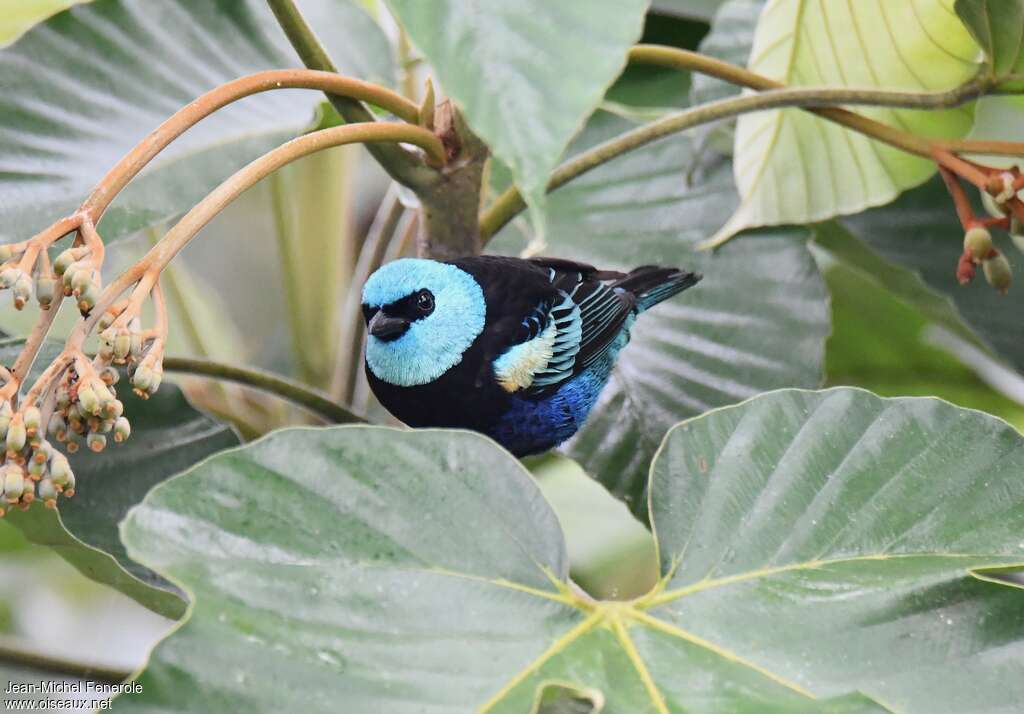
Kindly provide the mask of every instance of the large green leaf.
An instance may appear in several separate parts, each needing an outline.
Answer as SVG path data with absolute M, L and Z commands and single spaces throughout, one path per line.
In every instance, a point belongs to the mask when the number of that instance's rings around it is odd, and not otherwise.
M 690 187 L 680 181 L 698 159 L 690 139 L 677 136 L 639 150 L 581 177 L 548 196 L 549 254 L 596 263 L 603 267 L 630 268 L 649 263 L 675 265 L 702 272 L 705 278 L 696 287 L 641 316 L 598 405 L 568 451 L 615 494 L 626 499 L 634 511 L 645 517 L 643 492 L 651 458 L 667 429 L 678 420 L 779 387 L 821 385 L 824 343 L 829 331 L 828 296 L 806 243 L 809 231 L 803 228 L 778 230 L 730 245 L 714 254 L 695 251 L 693 245 L 712 234 L 736 204 L 728 162 L 711 156 L 699 168 Z M 624 131 L 630 124 L 620 118 L 599 112 L 569 153 Z M 522 248 L 514 227 L 500 235 L 495 247 L 506 252 Z
M 627 51 L 640 37 L 648 0 L 590 0 L 585 3 L 551 2 L 547 0 L 522 0 L 511 4 L 502 0 L 439 0 L 427 3 L 416 0 L 389 0 L 389 5 L 435 71 L 444 91 L 460 105 L 470 126 L 490 148 L 494 154 L 511 168 L 517 184 L 534 213 L 535 224 L 540 225 L 544 193 L 550 174 L 574 134 L 599 103 L 606 90 L 624 68 Z
M 51 547 L 86 576 L 120 590 L 155 611 L 172 616 L 181 615 L 183 603 L 167 582 L 147 569 L 128 559 L 118 537 L 117 526 L 129 509 L 141 501 L 150 488 L 213 453 L 238 444 L 238 439 L 228 426 L 194 410 L 174 384 L 165 384 L 149 401 L 136 398 L 124 384 L 118 391 L 132 425 L 132 437 L 124 443 L 111 445 L 98 455 L 85 449 L 69 458 L 78 484 L 74 498 L 60 500 L 59 512 L 35 504 L 25 513 L 12 509 L 7 518 L 33 542 Z M 0 363 L 10 365 L 21 348 L 22 340 L 11 339 L 0 342 Z M 43 369 L 60 350 L 56 343 L 46 343 L 34 371 Z
M 121 527 L 130 554 L 187 589 L 193 602 L 188 620 L 155 650 L 140 680 L 142 693 L 115 700 L 115 709 L 144 712 L 279 711 L 301 698 L 305 712 L 535 712 L 541 707 L 623 714 L 888 711 L 936 713 L 1010 711 L 1024 694 L 1024 592 L 974 576 L 974 569 L 1024 565 L 1024 438 L 998 419 L 932 399 L 881 399 L 857 389 L 821 392 L 781 391 L 683 423 L 669 433 L 652 469 L 651 510 L 665 580 L 649 594 L 628 602 L 594 601 L 576 594 L 565 580 L 567 564 L 559 525 L 526 472 L 489 440 L 467 432 L 401 431 L 375 427 L 288 430 L 207 461 L 154 489 Z
M 767 5 L 757 25 L 749 68 L 788 85 L 874 87 L 922 91 L 950 89 L 972 78 L 978 70 L 978 47 L 952 10 L 953 0 L 924 0 L 896 3 L 809 3 L 802 0 L 780 0 Z M 739 208 L 715 237 L 721 240 L 747 227 L 809 222 L 852 213 L 891 201 L 903 190 L 923 182 L 935 171 L 933 162 L 913 156 L 799 110 L 789 109 L 743 115 L 737 123 L 734 175 L 742 198 Z M 922 136 L 961 137 L 969 131 L 973 119 L 970 106 L 940 112 L 859 108 L 858 112 Z
M 935 178 L 924 186 L 907 192 L 891 205 L 871 210 L 842 221 L 847 228 L 886 260 L 916 272 L 931 289 L 951 300 L 963 321 L 992 348 L 1019 371 L 1024 370 L 1024 343 L 1020 338 L 1021 321 L 1020 314 L 1021 286 L 1015 285 L 1006 296 L 1001 296 L 988 286 L 980 274 L 970 285 L 960 287 L 955 278 L 956 263 L 962 250 L 963 232 L 941 180 Z M 1024 275 L 1024 257 L 1005 237 L 996 235 L 996 245 L 1004 252 L 1017 276 Z
M 9 239 L 23 239 L 76 207 L 109 168 L 139 140 L 180 107 L 219 84 L 256 71 L 301 65 L 262 0 L 101 0 L 66 11 L 37 26 L 12 47 L 0 51 L 0 125 L 0 232 Z M 113 205 L 99 228 L 107 240 L 159 223 L 189 208 L 233 170 L 308 126 L 323 95 L 313 91 L 288 90 L 267 93 L 238 102 L 204 121 L 172 145 Z M 352 0 L 309 0 L 302 5 L 315 25 L 330 27 L 324 38 L 343 71 L 376 81 L 393 82 L 395 72 L 387 41 L 373 20 Z
M 974 569 L 1024 563 L 1024 439 L 1004 422 L 933 399 L 880 399 L 862 391 L 842 389 L 816 393 L 790 391 L 768 395 L 683 425 L 670 432 L 652 472 L 652 517 L 668 582 L 649 615 L 665 623 L 665 634 L 680 630 L 772 675 L 773 680 L 822 695 L 855 687 L 900 712 L 1010 711 L 1024 694 L 1024 592 L 971 576 Z

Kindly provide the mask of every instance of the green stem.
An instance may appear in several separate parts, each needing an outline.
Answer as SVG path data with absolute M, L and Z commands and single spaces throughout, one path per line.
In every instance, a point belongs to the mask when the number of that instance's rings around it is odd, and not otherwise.
M 269 6 L 288 39 L 307 68 L 338 74 L 338 69 L 310 26 L 292 0 L 267 0 Z M 420 158 L 397 145 L 379 145 L 368 147 L 374 157 L 393 179 L 413 189 L 431 185 L 438 181 L 438 171 L 422 162 Z M 366 123 L 375 121 L 375 117 L 366 105 L 357 99 L 327 94 L 328 99 L 347 123 Z
M 131 677 L 131 672 L 42 654 L 5 644 L 0 644 L 0 662 L 4 662 L 19 668 L 41 671 L 72 678 L 108 684 L 118 684 Z
M 932 158 L 933 142 L 885 125 L 853 112 L 836 108 L 836 104 L 938 109 L 956 106 L 975 98 L 984 88 L 973 82 L 948 92 L 922 93 L 883 90 L 838 88 L 792 88 L 772 89 L 758 94 L 729 98 L 697 106 L 668 116 L 625 133 L 577 155 L 556 169 L 547 187 L 549 192 L 608 161 L 663 137 L 700 125 L 752 112 L 789 107 L 806 108 L 857 131 L 924 158 Z M 480 217 L 481 240 L 487 241 L 525 207 L 522 197 L 514 187 L 503 192 Z M 752 73 L 704 56 L 679 50 L 686 55 L 701 58 L 693 67 L 703 69 L 709 60 L 716 68 L 727 67 L 729 71 L 716 71 L 715 75 L 732 80 L 741 79 Z
M 278 376 L 265 371 L 247 367 L 245 368 L 214 361 L 183 357 L 165 357 L 163 363 L 164 370 L 202 376 L 229 381 L 259 389 L 303 407 L 329 423 L 341 424 L 356 423 L 365 423 L 365 419 L 355 414 L 334 402 L 325 394 L 289 379 Z

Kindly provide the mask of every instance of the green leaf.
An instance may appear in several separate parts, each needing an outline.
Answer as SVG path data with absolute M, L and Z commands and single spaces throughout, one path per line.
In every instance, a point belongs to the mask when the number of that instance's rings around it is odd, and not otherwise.
M 115 700 L 115 709 L 140 712 L 281 711 L 302 698 L 304 711 L 389 712 L 535 712 L 549 703 L 557 711 L 636 713 L 965 712 L 1007 711 L 1024 695 L 1024 592 L 973 574 L 973 570 L 1024 565 L 1024 438 L 998 419 L 932 399 L 880 399 L 859 389 L 775 392 L 682 424 L 670 431 L 652 469 L 651 508 L 665 580 L 647 595 L 631 601 L 595 601 L 578 596 L 567 584 L 565 549 L 557 522 L 529 476 L 510 456 L 476 433 L 358 427 L 287 430 L 211 459 L 154 489 L 121 526 L 130 554 L 187 589 L 193 602 L 187 621 L 155 649 L 141 678 L 142 692 Z
M 217 85 L 260 70 L 301 66 L 264 2 L 255 0 L 208 2 L 204 0 L 98 0 L 60 14 L 33 29 L 15 45 L 0 52 L 0 74 L 5 80 L 0 98 L 0 208 L 0 231 L 10 239 L 24 239 L 77 207 L 102 177 L 135 143 L 181 107 Z M 322 96 L 316 91 L 290 90 L 263 93 L 222 109 L 175 142 L 114 202 L 99 228 L 108 241 L 160 223 L 188 209 L 231 172 L 307 127 Z M 378 81 L 394 82 L 395 70 L 383 32 L 359 6 L 346 0 L 318 0 L 302 3 L 312 21 L 332 28 L 325 36 L 329 49 L 345 72 Z
M 821 385 L 825 339 L 829 331 L 827 293 L 806 243 L 809 231 L 803 228 L 775 230 L 754 239 L 739 241 L 713 254 L 696 251 L 693 246 L 713 232 L 735 206 L 735 194 L 727 161 L 710 156 L 701 164 L 689 138 L 674 137 L 630 153 L 587 174 L 549 195 L 547 218 L 551 240 L 547 253 L 611 268 L 630 268 L 646 264 L 675 265 L 704 273 L 703 281 L 681 296 L 659 305 L 639 318 L 611 380 L 578 436 L 568 446 L 567 452 L 643 518 L 647 517 L 643 493 L 651 458 L 668 428 L 679 420 L 780 387 Z M 598 112 L 569 154 L 618 134 L 632 126 L 621 118 Z M 524 246 L 514 227 L 503 232 L 490 248 L 512 253 Z M 679 178 L 695 169 L 693 185 L 684 186 Z
M 6 46 L 14 42 L 34 25 L 63 10 L 70 6 L 90 0 L 0 0 L 0 12 L 2 16 L 0 20 L 0 47 Z
M 963 233 L 943 184 L 937 177 L 925 185 L 904 194 L 891 205 L 871 210 L 844 220 L 844 225 L 885 260 L 916 272 L 929 288 L 952 301 L 961 319 L 986 345 L 1019 371 L 1024 371 L 1024 343 L 1020 339 L 1020 285 L 1013 286 L 1006 297 L 999 296 L 979 275 L 970 285 L 960 286 L 955 279 L 956 264 L 963 249 Z M 995 235 L 996 245 L 1008 259 L 1016 276 L 1024 276 L 1024 257 L 1004 235 Z
M 840 389 L 823 392 L 778 392 L 679 426 L 669 434 L 652 470 L 651 507 L 666 583 L 649 614 L 663 624 L 662 635 L 684 630 L 697 642 L 712 642 L 722 656 L 733 652 L 748 669 L 760 668 L 775 681 L 823 695 L 855 688 L 900 712 L 980 712 L 1005 710 L 1024 695 L 1024 593 L 1018 588 L 994 584 L 972 574 L 982 568 L 1024 564 L 1024 439 L 1004 422 L 933 399 L 882 399 L 858 390 Z
M 758 23 L 749 65 L 752 70 L 788 85 L 872 87 L 918 91 L 948 90 L 972 78 L 977 73 L 977 46 L 952 10 L 952 0 L 924 0 L 896 3 L 806 3 L 801 0 L 782 0 L 767 5 Z M 853 213 L 891 201 L 902 191 L 925 181 L 934 171 L 934 162 L 915 157 L 797 109 L 787 109 L 743 115 L 737 123 L 734 173 L 741 197 L 740 207 L 715 236 L 716 243 L 748 227 L 810 222 Z M 858 108 L 859 113 L 920 136 L 963 137 L 972 125 L 971 106 L 943 111 L 922 111 Z
M 13 509 L 6 517 L 34 543 L 49 546 L 89 578 L 118 589 L 152 610 L 173 617 L 180 616 L 184 604 L 166 581 L 128 558 L 118 536 L 118 524 L 131 507 L 140 502 L 151 487 L 216 452 L 239 444 L 238 439 L 229 427 L 194 410 L 174 384 L 166 384 L 149 400 L 138 399 L 123 382 L 117 391 L 132 425 L 132 437 L 122 444 L 112 444 L 99 454 L 83 450 L 69 457 L 77 485 L 75 497 L 60 500 L 59 513 L 37 504 L 24 513 Z M 0 340 L 0 364 L 12 365 L 24 342 L 19 339 Z M 35 372 L 41 371 L 59 353 L 60 345 L 50 342 L 45 344 L 35 365 Z
M 516 182 L 532 211 L 535 226 L 541 226 L 545 190 L 550 174 L 574 134 L 599 103 L 607 89 L 624 68 L 627 51 L 640 37 L 648 0 L 591 0 L 585 3 L 555 3 L 544 0 L 522 0 L 513 4 L 500 0 L 438 0 L 426 4 L 417 0 L 389 0 L 389 5 L 413 41 L 433 67 L 445 93 L 461 107 L 470 126 L 498 158 L 511 168 Z
M 828 384 L 861 386 L 881 395 L 907 395 L 936 396 L 962 406 L 979 409 L 1006 419 L 1020 430 L 1024 430 L 1024 406 L 996 392 L 971 370 L 947 352 L 931 343 L 932 328 L 924 313 L 885 288 L 873 275 L 845 263 L 832 263 L 824 270 L 831 298 L 833 331 L 826 349 L 826 371 Z
M 956 12 L 974 39 L 984 52 L 990 73 L 996 78 L 1011 74 L 1019 74 L 1024 67 L 1024 0 L 956 0 L 954 7 Z M 1004 84 L 1004 88 L 1021 87 L 1021 77 L 1017 81 Z

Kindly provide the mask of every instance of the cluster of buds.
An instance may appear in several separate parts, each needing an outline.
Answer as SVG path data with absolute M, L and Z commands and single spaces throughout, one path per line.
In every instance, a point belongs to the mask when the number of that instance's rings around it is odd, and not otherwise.
M 135 393 L 144 400 L 157 391 L 162 381 L 163 373 L 162 359 L 163 349 L 163 339 L 159 336 L 153 340 L 147 340 L 151 335 L 142 329 L 141 320 L 136 316 L 130 319 L 125 326 L 118 326 L 110 313 L 105 313 L 98 322 L 100 344 L 96 362 L 106 366 L 102 374 L 116 376 L 117 372 L 109 365 L 125 365 Z
M 88 246 L 83 245 L 69 248 L 58 255 L 53 264 L 53 270 L 60 279 L 62 292 L 67 297 L 74 296 L 77 305 L 82 315 L 88 315 L 95 305 L 101 290 L 100 274 Z
M 55 408 L 47 424 L 47 434 L 64 445 L 69 453 L 75 453 L 83 444 L 92 451 L 99 452 L 106 448 L 108 435 L 112 435 L 115 442 L 123 442 L 130 434 L 130 424 L 123 414 L 125 405 L 117 398 L 114 386 L 119 376 L 114 368 L 105 368 L 98 375 L 92 365 L 86 364 L 79 367 L 68 368 L 57 388 Z
M 966 231 L 963 244 L 964 250 L 959 260 L 957 272 L 957 278 L 961 285 L 970 282 L 975 276 L 977 266 L 981 264 L 986 281 L 1001 295 L 1005 295 L 1012 284 L 1012 271 L 1009 261 L 994 245 L 991 234 L 988 229 L 980 225 L 975 225 Z
M 15 308 L 21 310 L 32 298 L 34 293 L 40 307 L 45 310 L 52 305 L 57 289 L 57 277 L 53 272 L 45 250 L 32 246 L 28 243 L 0 245 L 0 290 L 11 289 Z
M 1013 169 L 991 174 L 988 185 L 980 191 L 982 202 L 991 217 L 978 220 L 969 210 L 963 211 L 969 214 L 964 222 L 965 232 L 962 253 L 958 262 L 956 277 L 961 285 L 974 280 L 978 265 L 982 268 L 986 280 L 999 294 L 1006 294 L 1012 283 L 1012 269 L 1006 257 L 994 244 L 990 228 L 1002 228 L 1007 230 L 1015 246 L 1024 252 L 1024 224 L 1020 217 L 1022 207 L 1018 192 L 1024 184 L 1024 180 L 1018 169 Z
M 74 496 L 75 479 L 66 457 L 46 439 L 41 426 L 41 414 L 38 408 L 32 407 L 20 412 L 13 412 L 10 402 L 5 401 L 0 404 L 0 436 L 5 448 L 3 464 L 0 468 L 0 517 L 5 513 L 7 507 L 17 506 L 26 511 L 32 502 L 38 499 L 50 508 L 56 507 L 58 496 Z

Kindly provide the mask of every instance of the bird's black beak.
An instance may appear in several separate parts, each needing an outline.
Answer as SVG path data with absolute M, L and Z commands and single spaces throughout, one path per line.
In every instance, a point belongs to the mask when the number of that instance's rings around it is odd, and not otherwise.
M 384 314 L 383 311 L 378 311 L 372 318 L 368 324 L 369 333 L 373 336 L 383 341 L 390 341 L 398 338 L 406 332 L 410 324 L 408 319 L 400 317 L 392 317 Z

